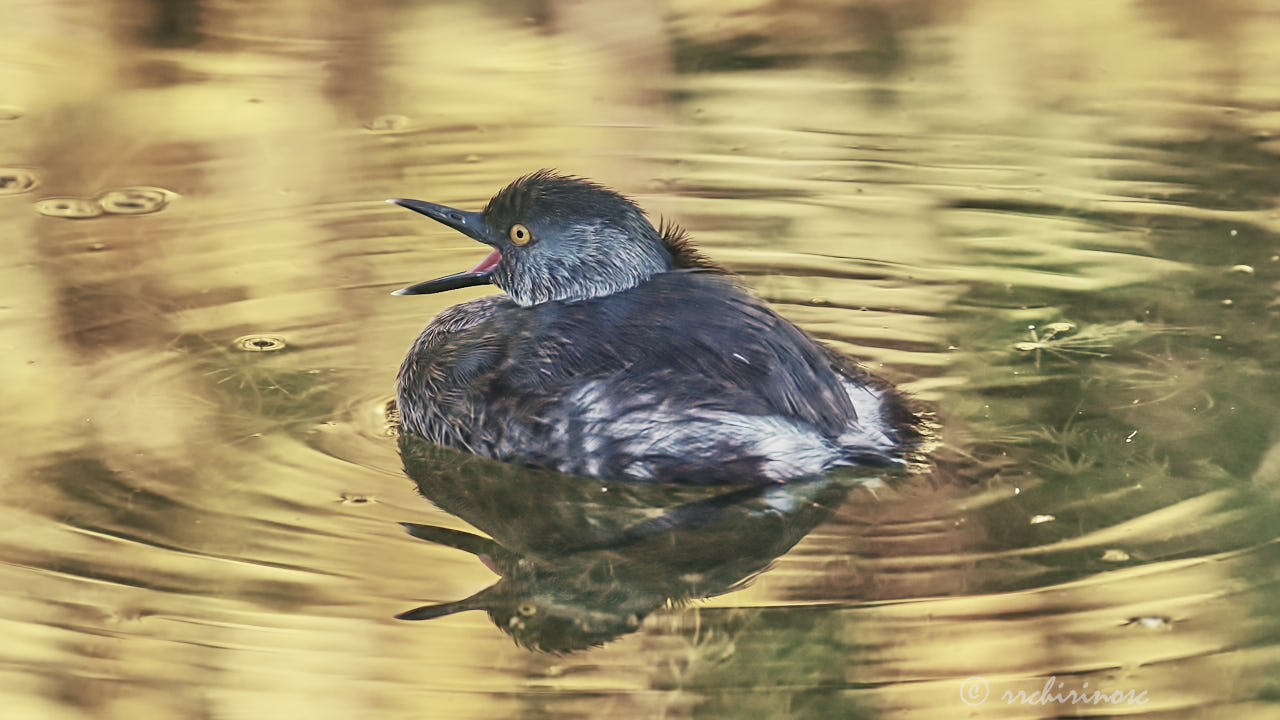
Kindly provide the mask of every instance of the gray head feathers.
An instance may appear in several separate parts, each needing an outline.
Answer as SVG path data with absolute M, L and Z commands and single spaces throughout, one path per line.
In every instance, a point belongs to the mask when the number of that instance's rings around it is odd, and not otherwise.
M 674 268 L 672 252 L 642 210 L 633 201 L 595 182 L 545 169 L 518 179 L 499 192 L 484 209 L 485 223 L 491 237 L 506 238 L 516 224 L 527 226 L 532 238 L 522 246 L 510 242 L 500 247 L 503 258 L 493 270 L 492 281 L 520 305 L 526 306 L 554 300 L 579 300 L 613 294 L 634 287 L 654 275 Z

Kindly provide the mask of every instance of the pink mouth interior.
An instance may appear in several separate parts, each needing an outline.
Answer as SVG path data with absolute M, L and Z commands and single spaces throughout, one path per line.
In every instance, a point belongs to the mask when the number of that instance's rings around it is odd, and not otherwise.
M 482 260 L 468 271 L 471 273 L 483 272 L 492 269 L 501 259 L 500 250 L 494 249 Z
M 486 554 L 481 554 L 477 556 L 483 565 L 499 576 L 503 575 L 496 562 Z

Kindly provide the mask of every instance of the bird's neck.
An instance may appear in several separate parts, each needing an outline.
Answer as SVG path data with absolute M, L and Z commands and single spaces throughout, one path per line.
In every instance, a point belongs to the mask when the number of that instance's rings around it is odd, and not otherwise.
M 654 276 L 674 269 L 671 255 L 660 244 L 630 249 L 622 252 L 587 253 L 559 260 L 553 264 L 543 267 L 537 276 L 501 272 L 499 268 L 495 268 L 494 280 L 518 305 L 526 306 L 555 301 L 579 301 L 602 297 L 626 291 L 645 282 Z

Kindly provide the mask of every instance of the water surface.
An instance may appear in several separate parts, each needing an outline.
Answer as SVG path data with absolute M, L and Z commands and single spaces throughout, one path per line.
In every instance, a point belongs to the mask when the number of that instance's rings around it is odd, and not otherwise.
M 1268 718 L 1280 713 L 1280 505 L 1280 300 L 1280 12 L 1267 2 L 815 3 L 263 3 L 10 2 L 0 54 L 0 452 L 0 625 L 0 702 L 10 718 L 504 717 L 794 718 L 1134 716 Z M 405 195 L 475 209 L 512 178 L 545 166 L 599 179 L 689 229 L 700 246 L 798 324 L 912 393 L 937 416 L 930 461 L 872 491 L 852 477 L 734 496 L 528 478 L 427 452 L 428 477 L 407 478 L 386 412 L 397 364 L 433 313 L 486 290 L 391 298 L 390 289 L 473 265 L 483 248 L 381 200 Z M 395 614 L 483 594 L 474 608 L 411 624 Z M 1129 694 L 1117 704 L 1079 704 L 1062 694 L 1097 689 Z

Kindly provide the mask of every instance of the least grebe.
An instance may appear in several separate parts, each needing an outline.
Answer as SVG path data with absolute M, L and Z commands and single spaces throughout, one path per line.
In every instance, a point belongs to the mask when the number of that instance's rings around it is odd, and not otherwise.
M 504 292 L 449 307 L 432 320 L 413 345 L 400 370 L 396 394 L 403 431 L 435 443 L 495 459 L 566 473 L 614 479 L 687 483 L 751 483 L 784 481 L 850 465 L 897 465 L 916 436 L 916 420 L 901 395 L 775 313 L 734 278 L 691 247 L 683 231 L 669 224 L 658 230 L 633 201 L 595 182 L 544 170 L 517 179 L 492 198 L 482 212 L 469 212 L 418 200 L 399 199 L 388 201 L 429 217 L 493 248 L 472 270 L 412 285 L 395 294 L 422 294 L 492 283 Z

